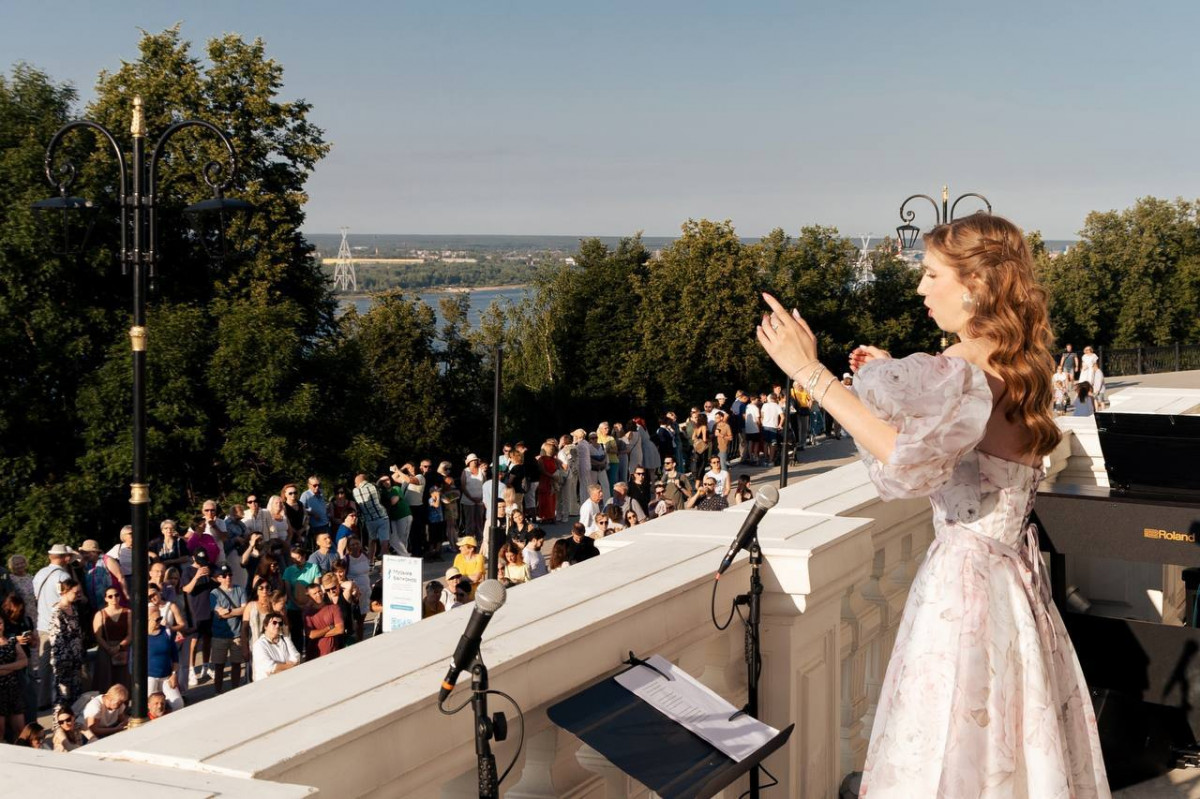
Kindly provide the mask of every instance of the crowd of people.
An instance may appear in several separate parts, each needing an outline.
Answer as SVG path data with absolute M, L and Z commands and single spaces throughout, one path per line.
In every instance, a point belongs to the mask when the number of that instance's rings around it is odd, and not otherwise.
M 327 494 L 319 475 L 267 495 L 253 491 L 226 509 L 208 499 L 188 522 L 162 519 L 148 549 L 148 694 L 151 719 L 182 708 L 186 689 L 209 683 L 217 694 L 336 651 L 378 631 L 383 587 L 373 577 L 386 552 L 438 561 L 456 552 L 444 581 L 433 580 L 424 589 L 423 616 L 472 602 L 475 588 L 485 577 L 491 535 L 499 535 L 497 575 L 509 587 L 522 584 L 599 555 L 595 541 L 681 509 L 715 511 L 752 499 L 749 474 L 732 475 L 732 464 L 763 465 L 783 458 L 784 392 L 779 387 L 755 396 L 739 390 L 731 403 L 720 393 L 680 420 L 670 411 L 652 428 L 640 417 L 544 440 L 534 454 L 523 442 L 503 446 L 496 478 L 476 454 L 467 454 L 460 471 L 451 462 L 426 459 L 392 466 L 378 478 L 362 473 Z M 133 528 L 125 526 L 109 549 L 89 538 L 76 547 L 56 542 L 46 554 L 48 564 L 33 574 L 24 555 L 13 555 L 0 576 L 0 737 L 14 743 L 66 751 L 124 729 L 129 720 Z M 802 389 L 793 392 L 788 439 L 797 451 L 841 432 L 826 423 L 817 400 Z M 543 525 L 573 521 L 569 534 L 549 545 Z M 46 731 L 36 719 L 53 708 L 54 728 Z M 496 520 L 491 519 L 493 490 L 497 493 Z
M 1105 379 L 1098 356 L 1092 346 L 1085 346 L 1082 355 L 1075 353 L 1072 345 L 1068 343 L 1060 355 L 1056 371 L 1053 377 L 1054 408 L 1058 415 L 1069 414 L 1078 417 L 1092 416 L 1097 410 L 1103 410 L 1108 406 Z

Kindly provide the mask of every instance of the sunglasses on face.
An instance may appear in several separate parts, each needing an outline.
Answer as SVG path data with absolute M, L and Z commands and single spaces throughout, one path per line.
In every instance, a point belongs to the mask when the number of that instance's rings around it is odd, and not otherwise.
M 282 622 L 280 620 L 276 619 L 269 622 L 268 621 L 268 626 L 281 626 Z

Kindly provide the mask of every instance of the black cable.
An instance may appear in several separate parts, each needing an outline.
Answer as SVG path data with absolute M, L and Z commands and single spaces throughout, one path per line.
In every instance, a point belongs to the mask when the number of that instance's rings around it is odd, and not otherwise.
M 512 760 L 497 780 L 497 786 L 502 783 L 516 763 L 518 759 L 523 746 L 525 727 L 523 712 L 520 707 L 512 697 L 505 693 L 494 689 L 490 689 L 485 693 L 494 694 L 500 696 L 507 700 L 513 707 L 517 714 L 520 721 L 520 733 L 517 747 Z
M 516 712 L 520 723 L 520 732 L 517 747 L 512 760 L 497 780 L 497 785 L 502 783 L 516 763 L 523 748 L 525 726 L 523 712 L 518 703 L 507 693 L 494 689 L 489 689 L 481 692 L 486 695 L 490 694 L 500 696 L 510 703 Z M 470 704 L 476 692 L 471 692 L 461 705 L 451 710 L 447 710 L 441 702 L 438 703 L 438 711 L 445 715 L 454 715 L 460 712 Z
M 732 606 L 728 619 L 723 625 L 717 621 L 715 613 L 715 604 L 718 582 L 714 580 L 712 594 L 710 602 L 710 614 L 714 625 L 718 631 L 723 631 L 727 629 L 731 623 L 734 613 L 737 608 L 736 603 Z
M 438 702 L 438 711 L 445 715 L 454 715 L 463 710 L 471 702 L 471 696 L 468 696 L 464 702 L 456 708 L 452 710 L 447 710 L 442 702 Z

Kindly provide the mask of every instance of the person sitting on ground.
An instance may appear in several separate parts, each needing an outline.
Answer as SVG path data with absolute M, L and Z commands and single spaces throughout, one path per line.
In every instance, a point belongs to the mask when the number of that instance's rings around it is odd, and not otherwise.
M 545 533 L 541 528 L 535 527 L 532 532 L 528 541 L 523 549 L 522 556 L 529 569 L 531 579 L 547 575 L 549 570 L 546 563 L 546 559 L 541 552 L 545 539 Z
M 445 586 L 439 598 L 444 607 L 448 610 L 453 607 L 455 589 L 461 577 L 459 570 L 451 566 L 445 573 Z
M 502 566 L 499 576 L 502 583 L 509 587 L 527 582 L 532 579 L 530 573 L 528 565 L 524 562 L 521 549 L 511 542 L 506 542 L 502 547 L 499 554 L 499 559 Z
M 18 746 L 36 749 L 42 749 L 46 748 L 45 741 L 45 731 L 41 724 L 36 722 L 32 722 L 25 725 L 13 742 L 13 745 Z
M 165 693 L 160 691 L 149 694 L 147 698 L 147 707 L 148 719 L 152 721 L 162 717 L 171 712 L 172 708 Z
M 284 619 L 283 615 L 272 610 L 266 615 L 263 628 L 263 635 L 255 642 L 252 652 L 253 678 L 255 682 L 263 680 L 269 676 L 294 667 L 300 663 L 300 656 L 289 637 L 282 634 Z
M 566 540 L 566 560 L 573 565 L 599 555 L 599 551 L 596 547 L 595 542 L 588 535 L 582 522 L 575 522 L 572 527 L 570 539 Z M 607 525 L 607 517 L 603 517 L 605 526 Z
M 704 475 L 704 479 L 713 478 L 716 483 L 716 494 L 717 494 L 727 499 L 732 488 L 732 482 L 729 472 L 723 468 L 719 458 L 715 457 L 710 459 L 710 468 Z
M 1077 400 L 1073 414 L 1074 417 L 1086 417 L 1093 416 L 1095 411 L 1094 400 L 1091 394 L 1091 384 L 1087 382 L 1081 382 L 1076 385 L 1077 396 Z
M 452 609 L 472 602 L 473 585 L 464 578 L 458 581 L 455 586 L 453 599 L 449 609 Z
M 586 532 L 590 534 L 596 530 L 596 520 L 602 512 L 603 488 L 600 483 L 591 483 L 588 488 L 588 499 L 580 506 L 579 521 L 583 525 Z
M 701 485 L 701 490 L 691 497 L 686 504 L 686 508 L 706 511 L 724 511 L 728 506 L 727 500 L 717 492 L 717 482 L 712 476 L 706 476 Z
M 107 692 L 93 696 L 84 707 L 81 715 L 84 734 L 93 739 L 106 737 L 126 729 L 129 720 L 127 709 L 129 698 L 129 692 L 124 686 L 118 683 L 109 688 Z
M 474 537 L 469 535 L 458 538 L 458 543 L 460 554 L 455 557 L 453 565 L 472 586 L 482 581 L 486 575 L 486 557 L 477 551 L 478 543 Z
M 433 580 L 425 586 L 424 595 L 422 603 L 422 618 L 426 618 L 446 611 L 446 609 L 440 598 L 445 587 L 439 581 Z
M 637 514 L 639 521 L 646 519 L 646 511 L 639 501 L 628 495 L 629 488 L 626 482 L 618 482 L 613 487 L 613 494 L 604 507 L 604 512 L 609 512 L 615 508 L 617 512 L 616 517 L 623 520 L 626 511 L 631 509 Z M 610 521 L 614 520 L 610 514 Z
M 80 730 L 76 717 L 70 708 L 63 708 L 55 711 L 55 729 L 52 739 L 52 749 L 57 752 L 69 752 L 82 746 L 87 743 L 87 739 Z
M 373 637 L 384 631 L 383 624 L 383 583 L 380 579 L 371 587 L 369 599 L 369 609 L 372 616 L 373 623 L 369 637 Z
M 510 515 L 510 524 L 508 532 L 508 540 L 522 548 L 527 544 L 533 534 L 538 528 L 528 517 L 522 509 L 513 509 Z
M 750 487 L 750 474 L 743 473 L 738 475 L 736 484 L 730 495 L 732 504 L 739 504 L 753 500 L 754 494 Z
M 553 544 L 550 555 L 548 559 L 548 565 L 550 572 L 557 571 L 570 565 L 568 549 L 568 541 L 571 539 L 558 539 Z

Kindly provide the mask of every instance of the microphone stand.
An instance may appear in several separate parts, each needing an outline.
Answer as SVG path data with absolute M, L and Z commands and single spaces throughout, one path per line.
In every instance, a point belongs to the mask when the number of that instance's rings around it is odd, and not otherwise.
M 471 668 L 472 680 L 471 686 L 472 694 L 471 703 L 474 714 L 475 746 L 477 759 L 479 799 L 498 799 L 498 783 L 496 761 L 489 744 L 494 732 L 493 722 L 489 717 L 487 709 L 488 671 L 481 658 L 477 655 Z
M 745 657 L 747 665 L 747 677 L 748 695 L 745 713 L 753 718 L 758 719 L 759 707 L 759 676 L 761 669 L 761 653 L 759 633 L 761 614 L 761 599 L 763 588 L 760 572 L 762 561 L 762 552 L 756 534 L 751 543 L 749 550 L 749 561 L 751 568 L 750 588 L 749 593 L 740 595 L 734 600 L 737 605 L 748 605 L 748 612 L 745 630 Z M 750 799 L 760 799 L 760 765 L 755 765 L 750 772 L 750 782 L 749 795 Z

